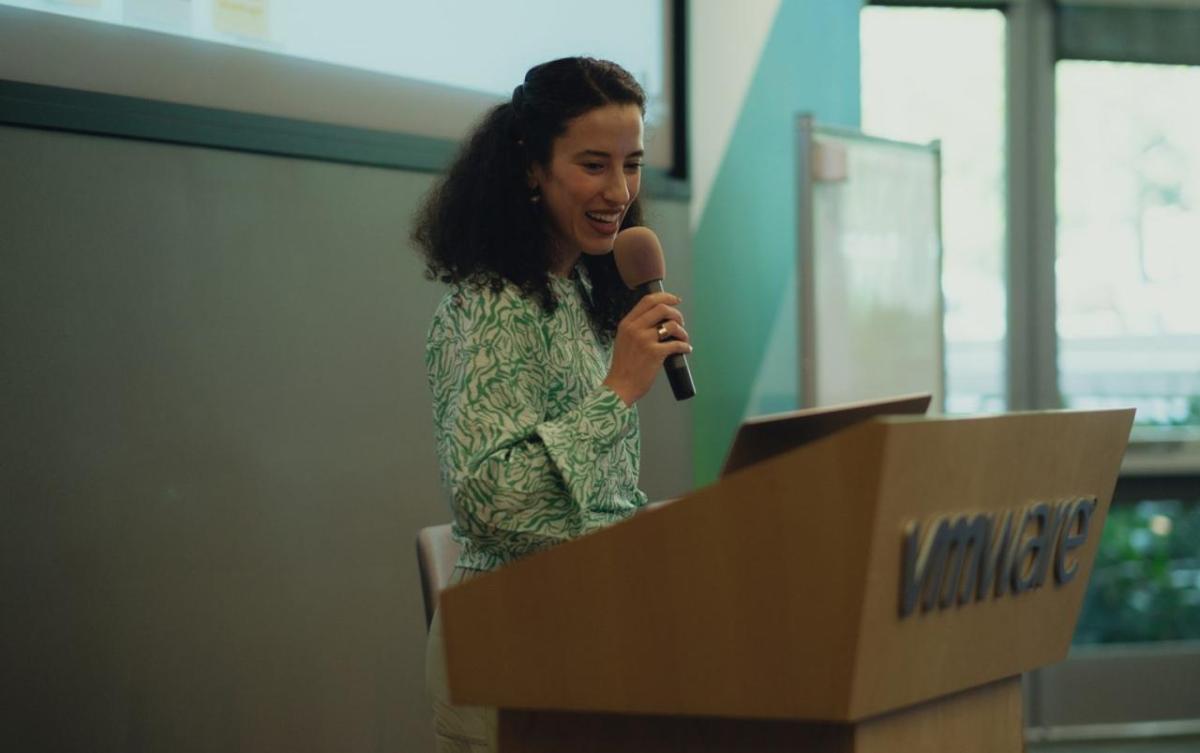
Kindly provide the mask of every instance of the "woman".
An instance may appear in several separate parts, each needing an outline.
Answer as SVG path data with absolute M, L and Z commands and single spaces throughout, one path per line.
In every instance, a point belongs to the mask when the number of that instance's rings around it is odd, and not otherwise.
M 647 502 L 638 487 L 639 437 L 635 403 L 647 392 L 667 355 L 692 352 L 675 296 L 658 292 L 635 302 L 618 277 L 610 254 L 618 229 L 640 224 L 639 190 L 643 158 L 642 127 L 646 96 L 630 74 L 613 63 L 586 58 L 565 58 L 533 67 L 508 101 L 489 111 L 419 214 L 413 238 L 425 254 L 429 275 L 452 286 L 435 313 L 427 344 L 426 361 L 434 402 L 435 432 L 443 482 L 451 494 L 454 536 L 463 546 L 452 583 L 495 568 L 524 555 L 625 519 Z M 427 683 L 435 705 L 435 729 L 440 751 L 489 751 L 495 728 L 494 711 L 448 705 L 439 616 L 434 617 L 427 658 Z

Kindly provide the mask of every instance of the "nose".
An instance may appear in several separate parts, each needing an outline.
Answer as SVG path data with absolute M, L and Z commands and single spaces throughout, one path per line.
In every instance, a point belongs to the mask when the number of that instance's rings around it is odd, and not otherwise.
M 610 203 L 623 205 L 628 203 L 631 197 L 631 193 L 628 183 L 628 176 L 625 175 L 623 170 L 618 169 L 611 172 L 609 180 L 606 183 L 604 191 L 604 198 Z

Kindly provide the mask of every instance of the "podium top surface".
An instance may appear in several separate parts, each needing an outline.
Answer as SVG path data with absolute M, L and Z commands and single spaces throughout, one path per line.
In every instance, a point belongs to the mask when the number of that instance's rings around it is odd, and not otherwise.
M 516 708 L 856 721 L 1023 672 L 1066 657 L 1132 421 L 1133 410 L 1022 413 L 978 418 L 876 417 L 764 461 L 676 501 L 639 514 L 630 520 L 529 557 L 442 593 L 449 685 L 455 702 Z

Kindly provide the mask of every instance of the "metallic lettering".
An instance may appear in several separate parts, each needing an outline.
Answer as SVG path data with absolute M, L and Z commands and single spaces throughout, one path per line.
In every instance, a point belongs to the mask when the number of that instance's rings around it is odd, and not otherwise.
M 1018 595 L 1031 589 L 1037 578 L 1037 569 L 1041 554 L 1047 547 L 1047 537 L 1049 533 L 1049 507 L 1042 502 L 1026 510 L 1018 531 L 1018 538 L 1024 535 L 1030 523 L 1036 525 L 1036 534 L 1027 538 L 1019 544 L 1012 559 L 1011 572 L 1011 583 L 1013 594 Z
M 1045 546 L 1040 550 L 1034 567 L 1032 588 L 1039 588 L 1044 585 L 1046 576 L 1054 559 L 1055 549 L 1053 545 L 1057 542 L 1060 530 L 1065 522 L 1067 510 L 1071 507 L 1072 503 L 1067 503 L 1056 505 L 1052 508 L 1052 517 L 1045 532 L 1044 540 Z
M 996 514 L 970 514 L 932 519 L 922 539 L 920 522 L 910 522 L 903 533 L 899 615 L 902 619 L 920 608 L 922 612 L 960 606 L 990 598 L 1000 598 L 1011 592 L 1015 596 L 1043 586 L 1053 563 L 1055 583 L 1060 586 L 1070 582 L 1080 567 L 1078 561 L 1068 561 L 1068 557 L 1086 542 L 1097 500 L 1085 498 L 1056 504 L 1037 503 L 1022 511 L 1007 511 Z
M 937 576 L 939 585 L 931 584 L 930 559 L 930 550 L 942 547 L 938 535 L 941 531 L 940 526 L 934 535 L 926 537 L 925 546 L 919 546 L 920 524 L 913 522 L 906 527 L 901 572 L 901 595 L 900 616 L 905 617 L 914 610 L 922 591 L 932 590 L 936 591 L 940 584 L 940 565 Z
M 977 600 L 983 600 L 994 580 L 996 597 L 1004 596 L 1008 588 L 1008 578 L 1007 574 L 1010 566 L 1013 512 L 1009 511 L 1004 516 L 1003 526 L 996 540 L 989 540 L 988 547 L 982 555 L 984 566 L 980 576 L 977 592 Z
M 966 516 L 958 519 L 954 524 L 949 526 L 948 547 L 953 551 L 952 568 L 943 583 L 939 607 L 944 608 L 956 602 L 960 604 L 969 602 L 976 587 L 983 547 L 990 535 L 991 522 L 985 515 L 977 515 L 969 520 Z M 966 578 L 962 577 L 964 564 L 966 564 Z
M 1096 499 L 1081 499 L 1073 504 L 1060 533 L 1055 562 L 1055 579 L 1058 584 L 1065 585 L 1073 579 L 1078 570 L 1079 565 L 1076 560 L 1069 568 L 1065 560 L 1070 553 L 1085 543 L 1088 535 L 1091 517 L 1097 505 Z M 1072 534 L 1076 521 L 1078 521 L 1078 531 Z

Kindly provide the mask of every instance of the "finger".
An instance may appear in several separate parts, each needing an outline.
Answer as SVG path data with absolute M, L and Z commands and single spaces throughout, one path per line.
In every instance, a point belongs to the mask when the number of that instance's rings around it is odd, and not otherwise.
M 640 315 L 634 322 L 635 327 L 657 328 L 658 324 L 665 321 L 672 320 L 682 323 L 683 317 L 680 311 L 672 306 L 662 303 L 656 305 Z
M 687 355 L 693 353 L 693 346 L 688 342 L 680 340 L 668 340 L 655 345 L 658 355 L 665 359 L 665 358 L 675 354 Z
M 632 307 L 627 317 L 637 319 L 652 307 L 661 304 L 676 305 L 681 302 L 681 299 L 673 294 L 665 292 L 651 293 L 644 296 Z
M 688 334 L 681 324 L 673 320 L 667 320 L 662 322 L 653 330 L 656 340 L 660 342 L 673 339 L 680 339 L 684 341 L 688 341 Z
M 669 321 L 662 324 L 661 328 L 666 330 L 668 338 L 685 342 L 691 341 L 689 335 L 682 325 L 674 321 Z

